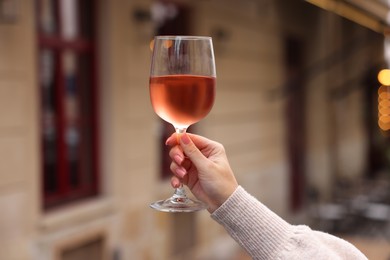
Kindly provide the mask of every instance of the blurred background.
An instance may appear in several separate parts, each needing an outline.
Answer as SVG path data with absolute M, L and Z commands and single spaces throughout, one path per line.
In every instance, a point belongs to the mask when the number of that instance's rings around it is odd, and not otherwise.
M 240 184 L 275 212 L 293 224 L 307 224 L 313 228 L 335 234 L 353 243 L 371 259 L 390 259 L 390 188 L 389 89 L 385 80 L 380 83 L 377 76 L 381 70 L 389 68 L 389 3 L 384 0 L 192 0 L 159 1 L 143 0 L 0 0 L 0 260 L 52 260 L 108 259 L 112 260 L 149 259 L 250 259 L 206 211 L 190 214 L 170 214 L 157 212 L 148 208 L 151 202 L 171 195 L 167 154 L 164 141 L 174 130 L 156 116 L 151 107 L 148 88 L 151 39 L 158 34 L 206 35 L 213 37 L 217 69 L 217 93 L 215 105 L 207 118 L 192 127 L 190 131 L 201 134 L 224 144 L 233 169 Z

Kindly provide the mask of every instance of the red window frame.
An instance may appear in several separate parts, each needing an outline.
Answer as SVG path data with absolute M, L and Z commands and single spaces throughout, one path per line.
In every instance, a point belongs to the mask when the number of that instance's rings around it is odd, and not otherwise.
M 54 82 L 55 120 L 54 124 L 56 129 L 55 150 L 56 165 L 54 170 L 48 173 L 45 167 L 45 162 L 47 153 L 43 138 L 44 126 L 43 119 L 44 108 L 43 97 L 41 101 L 42 127 L 42 181 L 42 186 L 43 208 L 48 209 L 93 196 L 98 195 L 100 183 L 98 161 L 99 157 L 98 134 L 98 92 L 96 42 L 96 12 L 94 0 L 81 0 L 84 8 L 91 8 L 89 19 L 91 23 L 91 32 L 88 37 L 78 36 L 70 40 L 62 37 L 59 32 L 54 33 L 46 36 L 39 28 L 39 21 L 37 21 L 37 36 L 38 56 L 45 50 L 49 50 L 53 52 L 55 57 L 54 62 L 55 77 Z M 88 148 L 82 147 L 87 144 L 83 139 L 77 152 L 82 165 L 86 157 L 83 153 L 88 149 L 91 154 L 88 155 L 90 161 L 89 172 L 85 173 L 86 168 L 79 165 L 76 171 L 76 178 L 82 178 L 84 174 L 88 174 L 88 182 L 81 182 L 75 187 L 71 185 L 71 175 L 69 163 L 69 156 L 65 139 L 66 116 L 65 112 L 66 92 L 66 77 L 63 66 L 64 53 L 70 51 L 78 55 L 86 55 L 90 66 L 88 69 L 88 90 L 91 95 L 87 97 L 79 92 L 76 94 L 78 101 L 88 98 L 90 113 L 87 119 L 81 113 L 76 124 L 81 130 L 79 131 L 85 133 L 85 127 L 89 127 L 91 136 Z M 61 28 L 60 9 L 59 0 L 51 0 L 54 4 L 55 22 L 58 28 Z M 55 188 L 50 190 L 46 190 L 47 182 L 47 175 L 54 175 Z M 40 2 L 37 1 L 36 8 L 37 18 L 38 20 L 41 10 Z M 76 72 L 76 85 L 80 85 L 80 75 Z M 79 22 L 78 27 L 82 28 Z M 43 92 L 40 87 L 39 92 Z

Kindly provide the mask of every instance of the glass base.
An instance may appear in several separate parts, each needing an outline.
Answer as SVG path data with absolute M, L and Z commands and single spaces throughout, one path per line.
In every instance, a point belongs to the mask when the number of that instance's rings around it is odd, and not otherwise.
M 190 199 L 184 194 L 180 194 L 178 194 L 178 190 L 181 191 L 177 189 L 172 197 L 168 199 L 164 200 L 157 201 L 151 204 L 150 207 L 156 210 L 166 212 L 193 212 L 202 210 L 207 209 L 207 205 L 204 203 L 200 201 Z

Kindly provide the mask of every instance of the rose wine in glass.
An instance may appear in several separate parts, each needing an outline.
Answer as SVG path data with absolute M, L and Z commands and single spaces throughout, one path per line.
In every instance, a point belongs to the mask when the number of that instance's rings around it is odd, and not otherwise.
M 150 96 L 152 105 L 157 115 L 164 120 L 172 124 L 176 132 L 180 134 L 185 133 L 188 127 L 204 118 L 210 111 L 213 105 L 215 97 L 216 74 L 214 56 L 212 41 L 211 37 L 191 36 L 156 36 L 154 40 L 150 76 Z M 175 191 L 172 197 L 152 203 L 150 206 L 157 210 L 168 212 L 191 212 L 201 210 L 207 208 L 207 205 L 202 202 L 188 198 L 182 184 Z

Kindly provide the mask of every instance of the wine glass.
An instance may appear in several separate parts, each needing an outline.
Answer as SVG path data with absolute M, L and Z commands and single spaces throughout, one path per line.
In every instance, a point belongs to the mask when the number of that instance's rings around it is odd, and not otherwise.
M 193 36 L 157 36 L 154 38 L 150 77 L 150 96 L 152 105 L 157 115 L 174 126 L 176 133 L 181 134 L 185 133 L 189 126 L 199 121 L 207 115 L 213 106 L 215 95 L 216 75 L 214 55 L 211 37 Z M 182 183 L 180 187 L 176 189 L 172 197 L 152 203 L 150 206 L 156 210 L 168 212 L 191 212 L 201 210 L 207 208 L 206 203 L 188 198 Z

